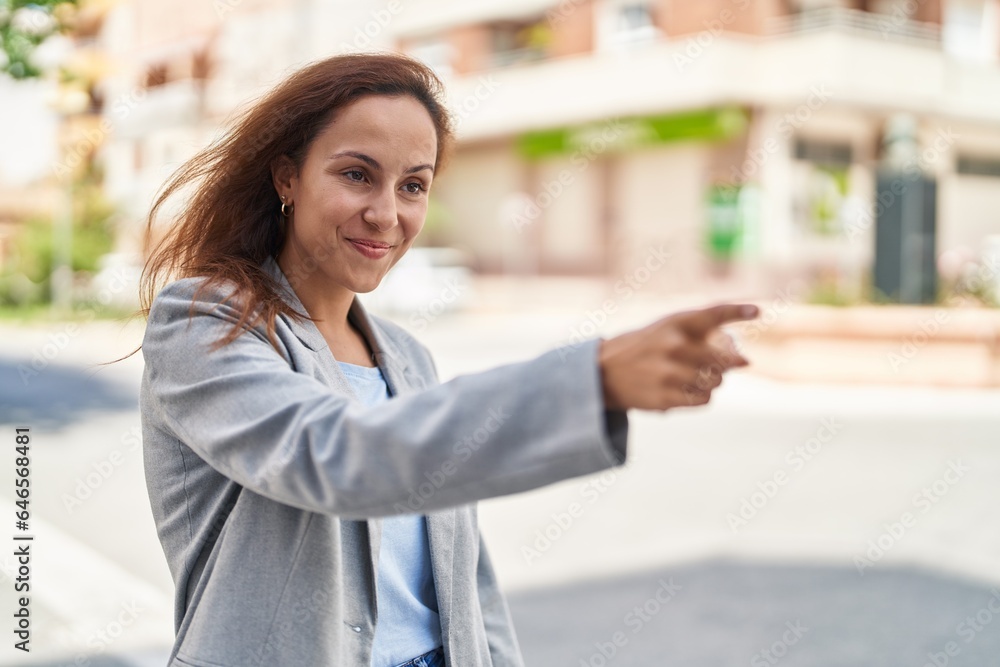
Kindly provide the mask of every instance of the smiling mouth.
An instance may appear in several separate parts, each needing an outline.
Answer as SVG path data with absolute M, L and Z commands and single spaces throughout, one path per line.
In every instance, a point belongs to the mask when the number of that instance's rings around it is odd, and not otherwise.
M 387 243 L 374 241 L 363 239 L 349 239 L 348 240 L 353 243 L 377 249 L 387 249 L 393 247 L 393 246 Z
M 379 260 L 387 256 L 392 246 L 388 244 L 363 240 L 358 240 L 348 239 L 352 247 L 361 255 L 371 260 Z

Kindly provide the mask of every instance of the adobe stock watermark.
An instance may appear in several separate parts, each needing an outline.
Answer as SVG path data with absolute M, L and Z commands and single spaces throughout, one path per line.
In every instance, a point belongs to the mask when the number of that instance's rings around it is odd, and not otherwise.
M 540 558 L 584 516 L 588 507 L 596 503 L 619 478 L 619 474 L 613 470 L 606 470 L 596 477 L 582 484 L 578 490 L 580 500 L 571 502 L 564 510 L 550 514 L 550 521 L 543 527 L 535 530 L 531 545 L 522 545 L 520 551 L 527 564 L 531 565 Z
M 463 98 L 458 104 L 453 106 L 452 113 L 456 131 L 471 116 L 478 111 L 483 104 L 501 87 L 502 83 L 491 74 L 486 76 L 479 76 L 475 89 Z
M 10 556 L 4 555 L 0 561 L 0 583 L 13 583 L 14 581 L 12 574 L 16 572 L 18 568 L 16 563 Z
M 582 6 L 591 0 L 559 0 L 561 1 L 546 12 L 546 20 L 551 27 L 555 27 L 561 24 L 566 20 Z
M 216 14 L 217 18 L 222 19 L 229 13 L 237 9 L 243 2 L 243 0 L 213 0 L 213 8 Z
M 1000 262 L 993 258 L 989 258 L 977 266 L 974 274 L 963 278 L 955 287 L 955 291 L 945 299 L 945 307 L 935 309 L 932 315 L 924 318 L 917 324 L 917 330 L 906 337 L 897 350 L 888 352 L 886 356 L 887 362 L 894 373 L 899 373 L 900 369 L 916 357 L 945 327 L 951 321 L 952 313 L 950 307 L 957 306 L 958 291 L 977 292 L 996 283 L 997 276 L 1000 275 Z
M 461 464 L 468 461 L 510 417 L 502 406 L 488 410 L 487 416 L 482 425 L 452 444 L 452 453 L 437 470 L 424 472 L 425 481 L 421 482 L 414 488 L 408 489 L 410 493 L 405 505 L 397 502 L 394 507 L 399 513 L 412 513 L 420 510 L 426 503 L 458 470 Z
M 961 480 L 971 469 L 959 460 L 949 460 L 949 467 L 942 476 L 923 488 L 912 497 L 911 504 L 919 513 L 908 510 L 902 513 L 898 520 L 883 524 L 883 532 L 875 538 L 869 541 L 867 550 L 863 554 L 855 555 L 853 562 L 859 575 L 864 576 L 866 570 L 872 567 L 882 559 L 899 541 L 909 530 L 916 526 L 920 517 L 928 512 L 948 494 L 951 488 Z
M 58 177 L 65 177 L 69 175 L 86 161 L 87 157 L 97 151 L 114 129 L 114 123 L 106 116 L 102 116 L 96 127 L 86 130 L 74 144 L 63 153 L 61 159 L 53 165 L 52 170 L 54 175 Z M 144 88 L 134 87 L 128 92 L 118 95 L 111 103 L 109 107 L 118 121 L 125 120 L 135 108 L 146 100 L 148 93 Z
M 614 118 L 597 129 L 571 154 L 570 161 L 575 169 L 563 168 L 555 178 L 542 183 L 540 192 L 533 198 L 528 199 L 521 208 L 510 216 L 509 222 L 519 234 L 525 227 L 534 223 L 544 211 L 572 185 L 580 174 L 587 170 L 592 162 L 611 148 L 625 133 L 626 127 L 619 118 Z
M 405 504 L 398 502 L 394 504 L 394 509 L 401 513 L 412 513 L 420 510 L 426 503 L 458 470 L 461 464 L 469 460 L 511 416 L 505 412 L 504 405 L 489 409 L 482 425 L 453 443 L 451 455 L 435 471 L 424 471 L 425 481 L 420 483 L 414 488 L 406 489 L 410 492 Z M 254 482 L 267 487 L 270 477 L 280 475 L 285 466 L 289 464 L 296 453 L 295 448 L 287 448 L 268 461 L 256 474 Z
M 402 10 L 403 6 L 401 0 L 390 0 L 383 8 L 370 11 L 370 19 L 360 26 L 355 27 L 354 34 L 351 42 L 341 42 L 339 48 L 341 53 L 366 50 L 371 48 L 375 39 L 382 33 Z
M 757 489 L 741 499 L 739 507 L 735 512 L 729 512 L 726 516 L 727 523 L 734 534 L 738 534 L 739 530 L 747 526 L 778 494 L 794 475 L 799 472 L 823 450 L 843 430 L 843 424 L 835 417 L 826 417 L 820 420 L 820 424 L 814 435 L 801 444 L 797 445 L 787 452 L 784 458 L 784 463 L 788 468 L 779 468 L 769 478 L 757 482 Z
M 29 4 L 17 9 L 10 18 L 10 28 L 14 31 L 36 37 L 41 37 L 51 34 L 57 27 L 56 18 L 48 11 L 39 6 Z M 5 5 L 4 11 L 5 15 L 10 11 L 9 5 Z
M 617 310 L 621 304 L 629 299 L 646 285 L 655 273 L 667 265 L 667 261 L 671 258 L 671 253 L 661 244 L 647 249 L 646 255 L 641 264 L 634 269 L 625 273 L 615 283 L 613 288 L 617 298 L 604 300 L 599 308 L 586 311 L 584 320 L 570 328 L 570 334 L 567 341 L 560 348 L 560 360 L 564 361 L 569 354 L 578 349 L 587 339 L 596 335 L 600 329 Z
M 32 351 L 30 361 L 19 363 L 17 367 L 18 375 L 26 388 L 34 378 L 38 376 L 66 349 L 81 332 L 84 325 L 97 318 L 97 308 L 89 307 L 81 312 L 81 322 L 68 322 L 58 331 L 48 333 L 45 341 L 35 346 Z M 102 305 L 108 305 L 113 298 L 131 285 L 123 269 L 119 268 L 114 271 L 111 279 L 107 286 L 101 289 L 97 301 Z
M 907 337 L 897 351 L 887 353 L 887 361 L 893 372 L 898 374 L 901 368 L 910 361 L 941 331 L 942 327 L 950 321 L 951 315 L 949 309 L 936 309 L 934 314 L 921 320 L 918 324 L 918 330 Z
M 893 34 L 897 33 L 909 23 L 910 23 L 922 4 L 924 0 L 905 0 L 902 2 L 893 2 L 891 10 L 888 14 L 879 14 L 880 17 L 877 24 L 882 37 L 886 38 Z
M 61 499 L 66 511 L 71 514 L 93 495 L 114 473 L 125 462 L 126 454 L 140 449 L 142 442 L 142 435 L 140 426 L 133 426 L 121 436 L 120 442 L 123 447 L 112 450 L 107 456 L 96 462 L 91 464 L 91 470 L 81 477 L 77 477 L 71 493 L 63 492 Z
M 808 287 L 802 279 L 794 279 L 784 289 L 780 290 L 770 304 L 759 309 L 759 316 L 753 320 L 741 323 L 739 333 L 722 328 L 722 332 L 729 334 L 733 347 L 732 351 L 717 349 L 714 353 L 715 361 L 700 368 L 698 378 L 693 382 L 683 386 L 683 393 L 689 405 L 698 405 L 702 403 L 704 392 L 713 388 L 715 378 L 727 370 L 737 354 L 743 355 L 746 341 L 753 341 L 768 330 L 783 316 L 790 310 L 791 306 Z
M 870 207 L 843 227 L 849 241 L 853 243 L 869 230 L 878 218 L 902 196 L 911 185 L 919 179 L 928 168 L 940 159 L 941 155 L 949 151 L 961 136 L 950 127 L 939 128 L 932 143 L 923 150 L 915 157 L 906 162 L 897 177 L 889 183 L 889 187 L 878 194 L 874 207 Z
M 439 295 L 419 308 L 418 312 L 411 314 L 409 322 L 416 332 L 423 331 L 433 322 L 444 313 L 448 311 L 463 293 L 468 289 L 468 285 L 461 283 L 453 278 L 448 278 Z
M 94 653 L 101 654 L 109 650 L 112 645 L 125 633 L 126 629 L 133 625 L 139 618 L 144 610 L 138 606 L 135 600 L 121 604 L 119 613 L 103 627 L 91 634 L 87 640 L 87 644 L 92 648 Z M 87 667 L 92 664 L 91 657 L 79 653 L 72 664 L 77 667 Z
M 779 320 L 790 312 L 792 305 L 800 301 L 808 292 L 808 286 L 804 280 L 796 278 L 792 280 L 782 289 L 777 292 L 774 298 L 765 306 L 760 307 L 758 317 L 741 325 L 737 348 L 739 350 L 742 344 L 757 340 L 774 326 Z
M 248 664 L 270 664 L 273 655 L 289 655 L 301 649 L 301 626 L 316 615 L 328 613 L 332 600 L 337 599 L 338 593 L 328 582 L 317 581 L 309 594 L 289 601 L 287 611 L 283 611 L 274 621 L 267 643 L 258 643 L 248 657 Z
M 305 283 L 323 264 L 334 256 L 334 252 L 331 248 L 336 247 L 339 242 L 335 231 L 330 231 L 324 242 L 317 243 L 312 250 L 312 252 L 306 253 L 300 262 L 286 271 L 285 275 L 290 285 L 294 289 Z
M 683 51 L 673 53 L 673 60 L 678 71 L 682 73 L 708 50 L 727 27 L 736 21 L 739 13 L 745 11 L 751 4 L 751 0 L 731 0 L 731 4 L 735 9 L 727 7 L 722 10 L 716 18 L 704 20 L 701 24 L 705 27 L 693 37 L 687 39 Z
M 780 117 L 758 147 L 749 149 L 742 165 L 731 167 L 730 177 L 734 184 L 742 184 L 754 177 L 773 155 L 783 148 L 776 138 L 787 139 L 806 124 L 820 108 L 826 105 L 833 96 L 833 92 L 824 83 L 811 86 L 806 100 L 792 111 L 784 114 Z
M 980 633 L 984 631 L 1000 613 L 1000 590 L 994 587 L 990 590 L 991 595 L 987 603 L 973 614 L 968 616 L 956 626 L 955 632 L 967 645 L 972 643 Z M 946 667 L 951 663 L 951 659 L 958 656 L 962 652 L 962 647 L 957 641 L 951 640 L 944 645 L 941 651 L 928 652 L 926 661 L 922 667 Z
M 586 658 L 580 658 L 579 667 L 606 667 L 620 652 L 629 642 L 631 637 L 639 634 L 677 595 L 684 587 L 674 583 L 672 577 L 665 580 L 661 578 L 656 582 L 660 585 L 651 596 L 624 615 L 622 623 L 630 633 L 623 630 L 617 630 L 605 641 L 598 641 L 594 643 L 595 651 Z
M 790 647 L 795 646 L 810 629 L 803 626 L 801 620 L 792 621 L 786 621 L 784 631 L 779 639 L 773 642 L 770 646 L 763 649 L 752 656 L 750 660 L 751 667 L 768 667 L 778 664 L 789 652 Z
M 962 277 L 955 286 L 955 293 L 949 296 L 947 302 L 952 305 L 960 293 L 976 293 L 986 290 L 995 290 L 1000 289 L 999 277 L 1000 279 L 1000 260 L 994 257 L 989 257 L 983 259 L 976 267 L 973 273 Z M 1000 293 L 995 293 L 996 298 L 1000 299 Z
M 294 127 L 298 125 L 299 118 L 293 107 L 283 107 L 268 117 L 266 126 L 249 139 L 249 145 L 244 152 L 248 157 L 255 157 L 259 158 L 272 142 L 287 131 L 289 127 Z M 220 177 L 218 188 L 226 188 L 234 177 L 231 170 L 225 170 Z M 280 203 L 275 192 L 275 212 L 277 213 Z M 213 147 L 211 145 L 202 150 L 202 155 L 206 151 L 212 151 Z M 227 135 L 222 141 L 230 141 L 233 135 Z

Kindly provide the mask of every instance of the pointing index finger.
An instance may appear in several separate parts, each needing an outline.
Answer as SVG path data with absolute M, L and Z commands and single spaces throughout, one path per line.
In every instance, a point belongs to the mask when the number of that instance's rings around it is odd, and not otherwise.
M 678 325 L 688 336 L 700 338 L 704 337 L 712 331 L 725 324 L 732 322 L 749 320 L 758 317 L 759 311 L 757 306 L 750 304 L 724 304 L 707 308 L 681 313 L 676 316 Z

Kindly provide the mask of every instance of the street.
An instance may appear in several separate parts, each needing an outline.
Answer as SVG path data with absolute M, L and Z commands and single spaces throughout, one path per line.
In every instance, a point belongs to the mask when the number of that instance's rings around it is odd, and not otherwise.
M 989 623 L 1000 606 L 1000 536 L 993 513 L 1000 504 L 1000 391 L 781 384 L 744 371 L 730 376 L 706 408 L 667 414 L 630 412 L 629 461 L 623 468 L 480 504 L 481 526 L 509 600 L 528 666 L 672 665 L 985 665 L 1000 664 L 1000 623 Z M 0 422 L 13 443 L 13 427 L 31 427 L 32 627 L 30 655 L 13 650 L 9 630 L 0 654 L 3 665 L 163 665 L 173 633 L 172 587 L 145 495 L 137 405 L 142 353 L 106 368 L 92 366 L 128 353 L 142 340 L 140 324 L 90 323 L 45 354 L 43 345 L 63 328 L 2 326 Z M 441 316 L 416 336 L 433 351 L 442 380 L 530 357 L 566 341 L 580 318 L 570 306 L 560 309 Z M 659 311 L 639 302 L 610 319 L 604 337 L 651 320 Z M 4 547 L 1 614 L 9 620 L 15 609 L 10 580 L 18 568 Z M 0 489 L 0 516 L 11 517 L 15 507 L 11 475 Z

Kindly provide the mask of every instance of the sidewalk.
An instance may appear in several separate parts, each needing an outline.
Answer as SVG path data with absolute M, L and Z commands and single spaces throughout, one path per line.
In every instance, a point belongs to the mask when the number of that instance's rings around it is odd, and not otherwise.
M 565 323 L 561 340 L 568 342 L 595 335 L 607 337 L 642 326 L 677 311 L 729 302 L 755 302 L 762 310 L 758 320 L 727 327 L 738 334 L 753 362 L 751 373 L 774 379 L 803 382 L 970 387 L 1000 387 L 1000 309 L 972 307 L 914 306 L 895 305 L 836 307 L 813 305 L 798 301 L 807 290 L 798 283 L 765 298 L 741 295 L 738 283 L 720 283 L 700 293 L 682 295 L 658 292 L 653 286 L 635 289 L 601 280 L 584 278 L 503 278 L 480 275 L 472 286 L 475 295 L 466 311 L 453 315 L 456 321 L 481 318 L 524 322 L 526 326 L 544 326 L 557 320 Z M 405 315 L 398 320 L 406 327 Z
M 999 585 L 1000 532 L 992 530 L 1000 489 L 994 482 L 1000 475 L 1000 390 L 781 382 L 763 376 L 755 366 L 728 378 L 709 408 L 664 414 L 630 412 L 629 464 L 618 470 L 480 504 L 480 523 L 501 582 L 509 592 L 530 665 L 577 667 L 622 628 L 624 613 L 653 594 L 658 577 L 672 575 L 691 595 L 632 641 L 637 653 L 620 653 L 610 665 L 712 665 L 751 658 L 744 648 L 770 646 L 785 621 L 809 611 L 813 636 L 875 656 L 887 645 L 920 649 L 910 631 L 927 629 L 927 651 L 938 650 L 969 610 L 974 615 L 990 586 Z M 80 654 L 96 665 L 155 665 L 172 639 L 172 587 L 149 513 L 139 450 L 130 439 L 139 422 L 136 409 L 142 354 L 104 368 L 92 364 L 130 353 L 141 340 L 142 323 L 95 322 L 75 330 L 63 325 L 16 327 L 0 324 L 2 386 L 0 423 L 29 421 L 35 430 L 32 513 L 41 539 L 33 657 L 45 664 L 70 664 Z M 694 303 L 636 293 L 609 313 L 591 284 L 558 285 L 543 281 L 525 297 L 507 287 L 486 287 L 476 311 L 443 315 L 414 335 L 431 349 L 443 380 L 534 356 L 581 333 L 588 321 L 605 336 L 625 331 Z M 121 463 L 71 512 L 64 500 L 117 450 Z M 119 617 L 121 605 L 142 598 L 143 613 L 110 645 L 92 639 Z M 961 478 L 934 491 L 954 460 L 970 468 Z M 574 501 L 586 508 L 567 529 L 555 522 Z M 892 532 L 906 510 L 919 519 L 897 539 Z M 1 665 L 28 665 L 6 645 L 0 648 Z M 781 664 L 834 666 L 861 662 L 807 662 L 791 653 Z M 38 374 L 24 383 L 17 368 L 38 358 Z M 913 497 L 929 487 L 935 503 L 916 506 Z M 965 664 L 983 667 L 972 647 L 963 649 Z M 996 648 L 990 633 L 979 633 L 976 647 Z M 921 593 L 903 603 L 892 597 L 914 587 Z M 0 486 L 0 505 L 13 502 L 9 485 Z M 719 650 L 733 641 L 743 652 L 728 657 Z M 855 563 L 859 555 L 873 561 L 862 576 Z M 892 654 L 863 664 L 897 665 Z M 844 357 L 827 356 L 824 367 L 835 369 Z M 865 613 L 858 604 L 871 604 L 883 614 Z M 730 514 L 747 522 L 734 531 Z M 772 610 L 754 622 L 754 609 Z M 0 612 L 6 613 L 9 596 L 2 595 Z M 869 556 L 870 543 L 887 545 Z M 825 655 L 815 644 L 806 655 Z M 830 602 L 822 614 L 817 601 Z

